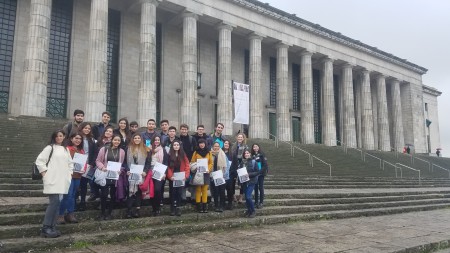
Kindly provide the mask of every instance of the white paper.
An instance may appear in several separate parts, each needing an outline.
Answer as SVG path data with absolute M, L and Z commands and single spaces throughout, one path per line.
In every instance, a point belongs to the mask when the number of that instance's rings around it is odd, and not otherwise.
M 75 153 L 73 159 L 72 159 L 74 163 L 74 167 L 73 168 L 74 172 L 80 173 L 84 173 L 85 172 L 84 169 L 86 165 L 86 160 L 87 162 L 88 155 L 85 154 Z
M 181 187 L 185 186 L 185 173 L 183 172 L 176 172 L 174 173 L 174 177 L 173 186 L 176 187 Z
M 224 184 L 226 183 L 224 178 L 223 176 L 223 172 L 220 170 L 216 171 L 215 171 L 211 173 L 211 175 L 213 178 L 215 186 L 219 186 Z
M 208 159 L 197 159 L 197 168 L 198 172 L 203 173 L 207 173 L 208 171 Z
M 118 162 L 116 162 L 108 161 L 107 166 L 107 174 L 106 178 L 108 179 L 117 180 L 119 179 L 119 172 L 121 168 L 122 164 Z
M 129 181 L 142 181 L 142 175 L 144 167 L 145 166 L 141 165 L 131 164 L 130 169 L 130 173 L 131 173 L 129 177 Z
M 166 171 L 167 167 L 166 165 L 156 162 L 156 163 L 153 169 L 153 173 L 152 178 L 157 180 L 160 181 L 161 181 Z
M 242 183 L 246 182 L 250 180 L 249 177 L 246 167 L 244 167 L 242 168 L 237 170 L 239 181 L 241 183 Z
M 121 168 L 122 164 L 118 162 L 116 162 L 108 161 L 107 166 L 107 170 L 110 171 L 114 171 L 119 172 Z

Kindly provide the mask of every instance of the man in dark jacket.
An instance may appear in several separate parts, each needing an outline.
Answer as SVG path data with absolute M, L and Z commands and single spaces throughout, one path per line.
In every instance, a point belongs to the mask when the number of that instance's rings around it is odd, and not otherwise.
M 83 122 L 84 118 L 84 111 L 80 110 L 81 109 L 76 109 L 73 114 L 74 118 L 72 122 L 67 123 L 63 128 L 64 133 L 66 134 L 66 138 L 69 139 L 69 137 L 72 133 L 76 133 L 78 130 L 78 126 Z
M 212 145 L 212 138 L 203 132 L 205 131 L 204 125 L 201 124 L 197 126 L 197 130 L 196 134 L 192 135 L 192 136 L 195 140 L 197 144 L 198 142 L 198 140 L 201 139 L 205 139 L 206 143 L 206 147 L 209 151 L 211 149 Z
M 106 111 L 102 113 L 102 120 L 98 125 L 94 125 L 92 129 L 92 132 L 94 139 L 98 140 L 98 138 L 102 136 L 106 127 L 111 126 L 110 122 L 111 118 L 111 113 L 110 113 Z

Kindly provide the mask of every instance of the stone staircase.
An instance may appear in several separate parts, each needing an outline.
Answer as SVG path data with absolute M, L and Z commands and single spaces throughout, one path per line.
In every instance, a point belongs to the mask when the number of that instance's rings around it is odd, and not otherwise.
M 259 143 L 269 159 L 270 173 L 265 180 L 266 198 L 263 209 L 258 209 L 256 219 L 243 218 L 244 205 L 238 203 L 234 210 L 217 213 L 211 211 L 206 214 L 197 214 L 192 205 L 182 206 L 182 217 L 169 217 L 169 207 L 165 204 L 160 217 L 150 217 L 151 209 L 146 200 L 141 212 L 141 219 L 125 219 L 125 209 L 119 206 L 113 213 L 114 219 L 109 221 L 95 221 L 99 214 L 98 201 L 88 203 L 87 211 L 75 213 L 81 223 L 57 226 L 63 234 L 60 238 L 44 239 L 38 236 L 46 206 L 47 200 L 43 194 L 41 182 L 30 180 L 29 166 L 44 145 L 52 131 L 67 122 L 25 117 L 15 118 L 1 118 L 0 131 L 5 148 L 0 149 L 0 252 L 30 252 L 57 249 L 69 247 L 78 248 L 88 245 L 123 242 L 137 242 L 147 239 L 204 231 L 211 231 L 292 222 L 393 214 L 397 213 L 430 210 L 450 207 L 450 180 L 446 177 L 424 177 L 419 184 L 418 178 L 410 177 L 400 179 L 394 178 L 392 171 L 380 169 L 377 162 L 363 162 L 357 152 L 344 153 L 340 147 L 325 147 L 321 145 L 302 145 L 301 148 L 316 155 L 325 161 L 332 164 L 333 177 L 328 177 L 329 167 L 317 162 L 312 169 L 308 162 L 308 157 L 300 152 L 295 151 L 295 157 L 291 157 L 289 145 L 280 143 L 280 148 L 275 148 L 272 141 L 264 140 L 253 140 Z M 14 152 L 24 151 L 19 161 L 11 158 Z

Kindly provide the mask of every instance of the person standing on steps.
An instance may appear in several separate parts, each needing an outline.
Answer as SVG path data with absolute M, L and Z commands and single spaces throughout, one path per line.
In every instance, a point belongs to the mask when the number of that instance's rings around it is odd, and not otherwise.
M 129 180 L 129 184 L 127 194 L 126 205 L 127 203 L 127 214 L 126 218 L 136 218 L 140 217 L 140 210 L 141 206 L 142 192 L 139 187 L 140 180 L 130 180 L 131 173 L 130 172 L 132 165 L 140 165 L 145 167 L 142 174 L 142 181 L 144 180 L 150 168 L 151 162 L 151 156 L 148 150 L 150 150 L 145 146 L 139 133 L 134 133 L 129 144 L 128 150 L 126 153 L 127 175 Z M 133 213 L 132 209 L 133 205 L 135 205 L 136 209 Z
M 149 119 L 147 122 L 147 130 L 141 133 L 141 137 L 143 142 L 146 147 L 151 148 L 151 140 L 152 140 L 154 135 L 158 133 L 155 131 L 156 125 L 156 121 L 153 119 Z
M 74 120 L 73 121 L 66 124 L 63 128 L 66 138 L 69 138 L 70 135 L 74 133 L 77 133 L 79 129 L 79 126 L 82 122 L 83 124 L 84 116 L 84 111 L 80 110 L 81 109 L 76 109 L 73 114 L 74 118 Z
M 256 212 L 252 196 L 255 186 L 258 181 L 258 177 L 260 174 L 260 172 L 256 163 L 252 158 L 251 154 L 249 150 L 245 150 L 243 154 L 243 159 L 239 166 L 239 168 L 241 168 L 246 167 L 248 175 L 250 180 L 242 184 L 245 194 L 245 198 L 247 210 L 246 213 L 246 217 L 250 218 L 254 218 L 256 216 Z
M 226 140 L 222 134 L 222 132 L 224 128 L 224 124 L 222 123 L 217 123 L 215 129 L 215 131 L 212 135 L 211 133 L 212 143 L 217 142 L 220 144 L 220 148 L 223 148 L 223 142 Z
M 158 134 L 154 135 L 151 141 L 151 169 L 152 171 L 157 162 L 162 164 L 167 165 L 168 161 L 168 156 L 161 144 L 161 138 Z M 150 180 L 153 180 L 154 192 L 154 198 L 151 200 L 153 212 L 153 216 L 159 216 L 161 212 L 161 204 L 163 201 L 163 180 L 164 182 L 167 174 L 164 174 L 161 181 L 153 178 Z
M 197 126 L 197 130 L 195 134 L 191 136 L 195 139 L 195 142 L 198 146 L 198 142 L 200 139 L 204 139 L 206 142 L 206 147 L 209 151 L 211 149 L 212 145 L 212 139 L 209 135 L 205 134 L 205 130 L 204 125 L 200 124 Z M 197 147 L 196 145 L 195 148 Z
M 246 137 L 244 133 L 238 133 L 236 136 L 236 141 L 233 145 L 231 150 L 232 156 L 232 169 L 229 170 L 233 172 L 237 170 L 237 166 L 242 162 L 243 158 L 243 154 L 244 150 L 249 150 L 249 149 L 246 143 Z M 240 193 L 237 199 L 238 204 L 242 204 L 242 203 L 244 199 L 244 188 L 242 184 L 240 184 Z M 237 178 L 237 173 L 236 176 Z
M 160 133 L 161 141 L 161 145 L 163 145 L 166 141 L 166 140 L 169 136 L 169 121 L 166 119 L 164 119 L 160 121 L 160 129 L 161 129 Z
M 61 232 L 56 229 L 57 220 L 60 203 L 60 195 L 68 193 L 71 182 L 73 170 L 73 163 L 69 151 L 64 145 L 65 134 L 63 130 L 56 130 L 51 136 L 50 142 L 37 157 L 35 163 L 42 176 L 43 184 L 43 193 L 49 196 L 49 205 L 47 206 L 40 234 L 43 237 L 55 238 L 61 235 Z
M 131 121 L 129 125 L 130 127 L 130 132 L 132 136 L 133 134 L 138 132 L 139 126 L 137 122 L 136 121 L 132 121 L 132 123 Z
M 197 162 L 199 158 L 200 159 L 207 159 L 208 168 L 204 174 L 204 178 L 203 185 L 197 185 L 195 192 L 195 199 L 198 213 L 207 213 L 208 211 L 207 205 L 208 197 L 208 190 L 210 178 L 210 173 L 212 169 L 213 164 L 213 160 L 211 152 L 206 146 L 206 141 L 203 139 L 199 139 L 197 148 L 192 157 L 191 163 Z
M 96 161 L 97 169 L 101 170 L 105 172 L 107 171 L 108 162 L 115 162 L 123 164 L 125 157 L 125 151 L 120 148 L 121 136 L 117 135 L 113 135 L 111 145 L 104 146 L 100 150 Z M 98 220 L 112 220 L 112 213 L 116 199 L 116 188 L 117 180 L 110 179 L 106 179 L 106 183 L 104 186 L 100 186 L 101 198 L 101 214 Z M 108 206 L 107 200 L 109 194 L 110 200 Z M 124 172 L 124 169 L 122 168 L 119 174 Z
M 113 131 L 114 135 L 118 135 L 121 136 L 121 141 L 120 148 L 126 151 L 128 148 L 128 144 L 130 140 L 131 136 L 131 133 L 129 127 L 129 123 L 127 119 L 125 118 L 121 118 L 118 122 L 118 127 Z
M 79 190 L 80 198 L 80 202 L 77 207 L 77 211 L 86 211 L 86 205 L 87 185 L 89 182 L 90 189 L 90 193 L 94 195 L 99 195 L 99 190 L 95 187 L 97 186 L 93 180 L 88 178 L 88 173 L 93 176 L 93 172 L 95 171 L 95 161 L 97 157 L 96 155 L 97 151 L 95 141 L 92 136 L 91 124 L 87 122 L 83 122 L 79 127 L 79 132 L 83 139 L 83 149 L 88 156 L 87 163 L 87 167 L 85 172 L 82 176 L 80 180 L 80 192 Z
M 94 137 L 96 140 L 101 136 L 102 136 L 107 127 L 110 126 L 111 114 L 111 113 L 106 111 L 102 113 L 102 121 L 98 124 L 93 126 L 92 131 L 92 133 Z
M 236 171 L 233 172 L 230 170 L 231 168 L 232 155 L 231 150 L 231 143 L 229 140 L 225 140 L 223 149 L 225 156 L 226 154 L 227 162 L 227 168 L 224 177 L 226 181 L 226 182 L 227 204 L 226 209 L 231 210 L 233 209 L 233 204 L 235 193 L 235 188 L 237 175 Z
M 80 183 L 80 179 L 86 168 L 86 165 L 74 164 L 74 170 L 72 176 L 71 183 L 67 194 L 64 194 L 60 204 L 59 215 L 57 220 L 58 224 L 73 223 L 78 223 L 78 221 L 74 214 L 76 201 L 75 197 L 79 187 Z M 72 160 L 75 155 L 75 153 L 84 154 L 83 145 L 83 137 L 78 133 L 74 133 L 69 136 L 70 143 L 67 148 L 69 150 Z M 67 209 L 67 215 L 64 214 Z
M 169 153 L 169 161 L 167 173 L 167 178 L 169 181 L 170 201 L 171 202 L 170 213 L 171 216 L 178 215 L 176 216 L 181 216 L 180 204 L 182 200 L 182 192 L 185 186 L 176 187 L 175 182 L 174 173 L 178 173 L 180 172 L 184 173 L 184 177 L 183 181 L 189 178 L 190 170 L 190 166 L 189 161 L 182 147 L 181 141 L 177 140 L 174 140 L 170 148 Z
M 225 154 L 221 148 L 219 142 L 214 142 L 213 147 L 211 151 L 213 159 L 213 171 L 222 171 L 224 176 L 227 168 L 227 158 Z M 225 184 L 216 186 L 214 181 L 211 176 L 210 186 L 211 190 L 211 195 L 213 196 L 215 209 L 216 212 L 223 212 L 225 205 Z
M 268 168 L 267 159 L 260 147 L 259 144 L 253 144 L 252 147 L 251 151 L 252 157 L 256 162 L 258 166 L 258 170 L 260 171 L 260 175 L 258 176 L 258 180 L 255 186 L 254 197 L 255 195 L 255 204 L 257 209 L 259 209 L 263 207 L 264 197 L 264 179 L 268 172 Z

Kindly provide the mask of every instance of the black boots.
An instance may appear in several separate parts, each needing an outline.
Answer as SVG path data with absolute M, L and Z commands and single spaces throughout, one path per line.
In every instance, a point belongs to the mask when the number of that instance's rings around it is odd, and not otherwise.
M 40 233 L 41 237 L 50 238 L 55 238 L 60 236 L 61 235 L 59 231 L 58 232 L 55 228 L 48 226 L 43 226 Z
M 170 216 L 175 216 L 176 215 L 176 211 L 177 207 L 173 205 L 171 205 L 170 208 Z
M 198 203 L 197 202 L 196 207 L 198 213 L 203 213 L 203 211 L 202 204 Z
M 203 213 L 208 213 L 208 208 L 207 203 L 203 203 L 202 206 Z

